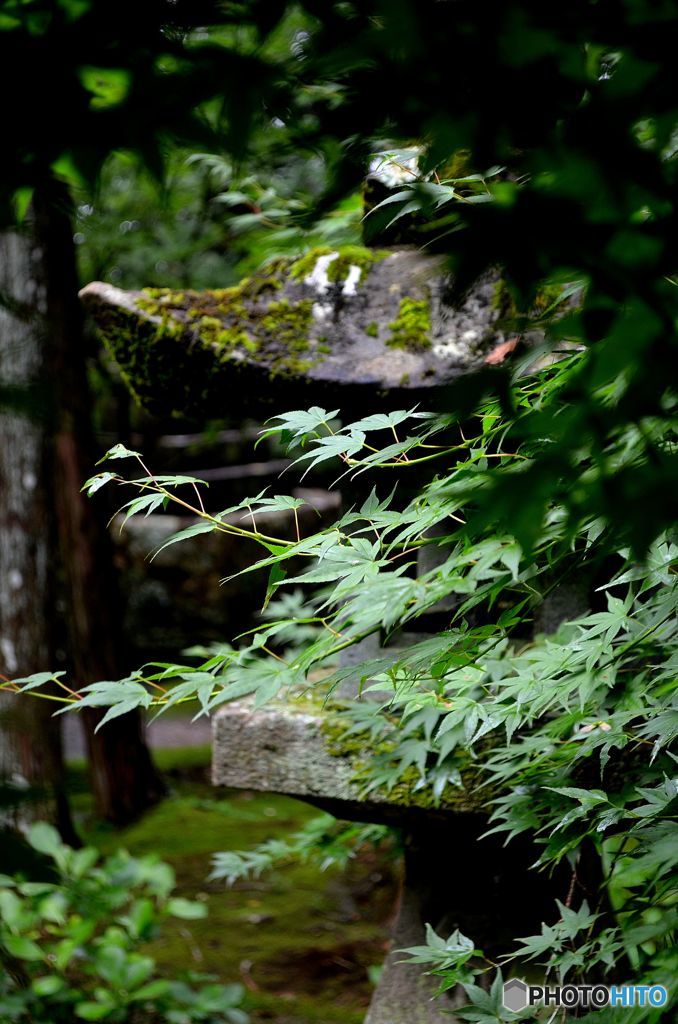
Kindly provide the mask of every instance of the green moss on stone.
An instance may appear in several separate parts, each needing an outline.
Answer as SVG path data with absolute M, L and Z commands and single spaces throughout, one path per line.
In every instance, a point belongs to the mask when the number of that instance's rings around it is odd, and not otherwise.
M 377 321 L 372 321 L 366 326 L 365 330 L 365 334 L 371 337 L 377 337 L 379 332 L 379 327 Z
M 198 322 L 198 326 L 200 329 L 203 337 L 214 331 L 220 331 L 222 327 L 222 323 L 218 318 L 207 316 L 201 316 Z
M 283 280 L 281 274 L 285 266 L 285 261 L 277 260 L 270 263 L 259 270 L 256 275 L 242 280 L 238 287 L 242 297 L 254 299 L 270 293 L 279 292 L 283 286 Z
M 388 250 L 377 250 L 359 246 L 345 246 L 338 250 L 339 254 L 337 258 L 330 263 L 328 269 L 328 279 L 333 282 L 342 282 L 348 277 L 351 267 L 356 266 L 361 270 L 359 281 L 361 281 L 366 271 L 370 269 L 373 265 L 381 261 L 390 254 Z
M 460 759 L 459 767 L 462 783 L 458 786 L 448 783 L 440 797 L 436 797 L 430 785 L 422 785 L 422 779 L 416 767 L 412 766 L 408 767 L 392 788 L 388 791 L 389 799 L 397 804 L 424 809 L 449 811 L 458 813 L 480 811 L 485 800 L 476 793 L 480 780 L 480 771 L 469 755 Z
M 202 341 L 207 344 L 212 344 L 217 348 L 223 350 L 222 356 L 230 358 L 230 350 L 239 347 L 250 353 L 257 352 L 257 342 L 243 329 L 237 326 L 225 326 L 223 321 L 215 317 L 207 316 L 200 316 L 195 322 Z
M 411 297 L 406 297 L 401 300 L 396 319 L 388 325 L 392 333 L 386 344 L 390 347 L 404 349 L 414 352 L 421 352 L 431 347 L 430 332 L 431 328 L 430 313 L 430 304 L 428 299 L 415 299 Z
M 97 326 L 106 346 L 118 363 L 121 375 L 131 393 L 140 404 L 145 404 L 158 392 L 173 394 L 176 390 L 176 345 L 183 332 L 182 325 L 167 313 L 160 314 L 159 322 L 139 318 L 135 312 L 126 308 L 109 306 L 102 309 L 97 318 Z
M 147 288 L 133 295 L 134 308 L 100 306 L 94 310 L 97 326 L 135 397 L 150 410 L 170 407 L 179 414 L 203 404 L 204 399 L 214 393 L 219 379 L 229 384 L 232 372 L 253 363 L 273 377 L 303 375 L 332 350 L 325 335 L 316 335 L 312 297 L 297 298 L 299 291 L 293 281 L 306 275 L 322 253 L 334 250 L 314 250 L 297 261 L 282 256 L 233 287 L 203 291 L 187 289 Z M 332 280 L 341 281 L 348 276 L 351 267 L 358 266 L 362 273 L 389 253 L 355 246 L 342 248 L 330 265 Z M 291 284 L 290 293 L 283 296 L 283 289 Z
M 324 738 L 326 748 L 332 756 L 354 758 L 365 753 L 365 740 L 363 736 L 350 732 L 349 725 L 336 713 L 323 714 L 321 725 L 321 731 Z
M 186 301 L 186 293 L 183 291 L 174 291 L 168 288 L 148 288 L 143 290 L 140 297 L 137 301 L 138 306 L 153 315 L 157 315 L 164 310 L 180 309 Z
M 431 785 L 422 785 L 421 775 L 415 766 L 408 767 L 390 789 L 384 788 L 378 794 L 387 798 L 389 802 L 402 807 L 461 812 L 478 811 L 484 802 L 476 796 L 475 792 L 480 781 L 478 764 L 467 750 L 459 753 L 459 770 L 462 782 L 461 786 L 448 785 L 440 797 L 435 796 Z M 355 783 L 360 786 L 369 780 L 371 766 L 375 759 L 388 759 L 395 749 L 395 740 L 385 740 L 369 747 L 370 758 L 366 759 L 366 744 L 364 735 L 353 733 L 339 715 L 325 713 L 322 718 L 321 729 L 328 752 L 333 756 L 347 759 L 352 763 Z
M 190 291 L 174 292 L 169 289 L 145 289 L 137 300 L 139 308 L 152 315 L 161 317 L 164 324 L 191 325 L 204 345 L 220 350 L 224 359 L 228 360 L 236 348 L 250 355 L 258 351 L 272 373 L 304 373 L 313 365 L 314 359 L 308 355 L 311 349 L 312 301 L 308 299 L 292 302 L 286 298 L 270 300 L 270 295 L 282 289 L 284 275 L 289 272 L 289 260 L 279 259 L 233 287 L 202 292 Z M 329 352 L 329 347 L 317 348 L 317 354 Z
M 174 292 L 169 289 L 145 289 L 136 300 L 137 306 L 146 313 L 161 318 L 163 330 L 190 326 L 197 334 L 203 345 L 221 350 L 222 358 L 228 361 L 236 349 L 248 354 L 259 352 L 273 374 L 306 372 L 313 364 L 313 358 L 302 356 L 311 350 L 310 331 L 312 320 L 312 300 L 302 300 L 295 303 L 285 299 L 265 301 L 282 287 L 282 275 L 289 266 L 289 261 L 279 260 L 234 287 L 201 292 L 190 291 Z M 329 346 L 318 346 L 317 354 L 329 352 Z
M 170 317 L 179 324 L 188 322 L 207 321 L 204 326 L 209 330 L 211 321 L 220 320 L 225 317 L 241 317 L 247 312 L 244 303 L 249 285 L 249 278 L 240 284 L 230 288 L 202 291 L 178 291 L 150 288 L 142 290 L 135 300 L 138 308 L 153 316 Z
M 352 266 L 356 266 L 361 270 L 359 281 L 364 277 L 365 272 L 390 254 L 388 250 L 371 249 L 363 246 L 345 246 L 335 249 L 328 247 L 316 247 L 293 262 L 289 267 L 289 276 L 294 280 L 303 280 L 312 273 L 320 257 L 337 253 L 335 257 L 327 266 L 327 277 L 330 282 L 335 283 L 343 282 L 347 278 Z
M 310 330 L 312 322 L 312 301 L 307 299 L 294 303 L 285 298 L 270 303 L 260 322 L 261 328 L 275 344 L 278 353 L 272 363 L 271 371 L 275 373 L 302 373 L 308 371 L 315 361 L 307 355 L 311 349 Z

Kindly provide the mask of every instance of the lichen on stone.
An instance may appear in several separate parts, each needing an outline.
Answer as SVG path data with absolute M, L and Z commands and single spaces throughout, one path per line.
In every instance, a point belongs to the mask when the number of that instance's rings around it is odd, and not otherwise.
M 408 296 L 401 300 L 396 319 L 389 324 L 391 334 L 385 343 L 390 347 L 403 349 L 414 352 L 425 351 L 431 347 L 431 339 L 430 334 L 431 328 L 430 303 L 428 298 L 416 299 Z

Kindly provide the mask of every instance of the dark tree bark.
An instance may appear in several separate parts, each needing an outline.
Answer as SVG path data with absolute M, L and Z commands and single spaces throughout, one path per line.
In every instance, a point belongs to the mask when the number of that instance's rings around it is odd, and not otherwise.
M 54 411 L 52 459 L 52 473 L 62 590 L 67 611 L 68 657 L 76 688 L 102 679 L 115 679 L 125 672 L 120 599 L 108 533 L 90 500 L 80 491 L 84 480 L 92 473 L 95 458 L 82 317 L 78 296 L 77 266 L 72 234 L 71 201 L 66 187 L 49 178 L 34 195 L 35 235 L 42 254 L 46 292 L 45 303 L 49 329 L 48 353 L 50 377 L 54 391 L 52 407 Z M 98 814 L 119 825 L 134 819 L 164 796 L 165 787 L 154 767 L 144 737 L 141 717 L 136 711 L 114 720 L 95 733 L 103 712 L 88 710 L 84 715 L 90 770 Z
M 28 230 L 0 233 L 0 672 L 6 678 L 23 676 L 54 667 L 55 641 L 55 591 L 51 563 L 52 542 L 47 484 L 49 458 L 45 408 L 46 383 L 45 332 L 46 292 L 41 272 L 41 256 Z M 34 802 L 21 801 L 11 810 L 4 808 L 4 820 L 14 823 L 32 815 L 54 821 L 66 842 L 77 842 L 64 785 L 64 770 L 59 719 L 54 719 L 55 704 L 48 700 L 0 693 L 0 776 L 16 786 L 30 785 Z

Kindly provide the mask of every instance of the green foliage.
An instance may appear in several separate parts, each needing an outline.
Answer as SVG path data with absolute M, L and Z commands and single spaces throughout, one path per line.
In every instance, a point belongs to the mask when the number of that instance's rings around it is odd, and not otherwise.
M 164 152 L 169 141 L 190 139 L 203 148 L 221 138 L 238 157 L 244 152 L 252 129 L 264 121 L 262 103 L 269 97 L 274 111 L 286 92 L 276 66 L 291 57 L 290 43 L 299 27 L 299 16 L 291 15 L 276 36 L 275 30 L 286 9 L 275 3 L 267 14 L 239 6 L 229 11 L 221 5 L 152 2 L 140 8 L 126 1 L 118 4 L 113 22 L 106 6 L 87 0 L 3 0 L 0 23 L 0 81 L 6 94 L 12 85 L 13 102 L 8 109 L 8 132 L 15 143 L 0 177 L 1 222 L 12 222 L 14 211 L 25 212 L 31 192 L 53 174 L 81 187 L 93 184 L 109 152 L 125 150 L 137 153 L 156 174 L 162 170 Z
M 81 186 L 75 192 L 77 202 L 75 232 L 82 281 L 102 279 L 125 288 L 154 287 L 214 289 L 237 283 L 240 278 L 283 256 L 296 257 L 302 248 L 351 246 L 360 241 L 361 202 L 357 191 L 312 224 L 305 223 L 308 207 L 316 202 L 325 173 L 323 162 L 288 153 L 264 153 L 250 160 L 246 174 L 223 156 L 191 153 L 185 149 L 171 147 L 159 181 L 133 154 L 113 153 L 105 162 L 96 188 Z
M 313 241 L 302 233 L 347 201 L 353 204 L 375 149 L 405 170 L 400 189 L 366 219 L 416 214 L 424 224 L 419 241 L 449 256 L 459 293 L 488 268 L 501 266 L 519 312 L 529 310 L 542 281 L 585 282 L 585 303 L 561 317 L 552 342 L 591 346 L 584 373 L 572 375 L 566 413 L 535 413 L 528 425 L 534 437 L 553 436 L 553 446 L 524 481 L 536 525 L 561 487 L 582 514 L 601 512 L 623 526 L 637 553 L 675 518 L 675 502 L 668 500 L 676 456 L 647 442 L 652 455 L 632 476 L 615 472 L 602 455 L 608 437 L 650 417 L 666 417 L 666 380 L 678 303 L 675 281 L 675 129 L 678 117 L 670 71 L 676 28 L 670 4 L 580 1 L 566 9 L 527 0 L 498 5 L 490 27 L 471 6 L 460 12 L 438 2 L 301 3 L 175 4 L 119 5 L 113 25 L 104 4 L 5 0 L 0 31 L 0 60 L 5 94 L 13 96 L 8 131 L 16 143 L 1 175 L 5 218 L 47 174 L 91 184 L 112 149 L 136 152 L 158 173 L 169 135 L 213 152 L 190 166 L 205 168 L 242 228 L 290 226 L 293 247 Z M 449 390 L 444 405 L 469 414 L 486 391 L 507 394 L 505 373 L 496 371 Z M 588 473 L 581 472 L 580 445 L 598 460 Z M 247 151 L 255 174 L 250 182 L 241 158 Z M 615 403 L 608 400 L 614 386 L 623 392 Z M 266 254 L 255 246 L 253 261 Z
M 328 180 L 328 166 L 319 154 L 301 154 L 294 149 L 277 145 L 280 141 L 267 128 L 254 141 L 255 153 L 249 157 L 247 174 L 239 173 L 232 162 L 219 155 L 195 154 L 190 161 L 207 168 L 222 188 L 214 198 L 229 235 L 230 248 L 238 254 L 240 273 L 247 273 L 282 256 L 298 256 L 299 251 L 308 250 L 296 269 L 300 272 L 315 250 L 330 252 L 339 247 L 352 247 L 351 262 L 364 266 L 376 261 L 378 255 L 360 246 L 362 205 L 358 188 L 311 221 L 308 216 L 309 209 L 316 205 Z M 330 279 L 348 269 L 348 259 L 329 269 Z M 285 126 L 281 123 L 276 130 L 284 136 Z
M 428 965 L 435 965 L 435 972 L 443 974 L 455 974 L 455 984 L 463 979 L 472 981 L 476 972 L 466 966 L 471 959 L 482 955 L 482 951 L 474 948 L 474 943 L 457 929 L 446 940 L 438 935 L 431 926 L 426 925 L 426 945 L 408 948 L 402 951 L 407 955 L 407 962 Z
M 29 845 L 51 862 L 55 880 L 34 882 L 18 877 L 0 876 L 0 962 L 4 968 L 0 980 L 0 1018 L 20 1024 L 70 1024 L 73 1020 L 150 1023 L 159 1019 L 169 1023 L 246 1024 L 247 1017 L 238 1007 L 242 997 L 241 986 L 214 984 L 198 976 L 169 980 L 158 976 L 154 959 L 141 951 L 142 946 L 157 935 L 168 916 L 189 920 L 205 916 L 203 904 L 172 896 L 175 878 L 171 868 L 153 857 L 134 858 L 122 851 L 103 860 L 93 848 L 74 850 L 64 845 L 53 827 L 43 823 L 33 825 L 28 834 Z
M 281 863 L 292 861 L 310 862 L 323 870 L 336 865 L 344 867 L 361 846 L 381 842 L 388 836 L 389 830 L 384 826 L 351 824 L 337 821 L 330 815 L 324 814 L 309 821 L 302 830 L 284 840 L 271 839 L 246 852 L 224 852 L 214 855 L 211 879 L 224 879 L 230 886 L 242 879 L 255 877 Z
M 278 617 L 196 665 L 163 665 L 134 681 L 134 696 L 114 683 L 94 684 L 80 703 L 110 704 L 113 714 L 131 699 L 159 710 L 197 696 L 204 711 L 249 694 L 257 705 L 274 697 L 294 697 L 322 678 L 323 693 L 357 669 L 336 668 L 336 654 L 368 634 L 410 628 L 443 598 L 454 598 L 447 628 L 405 648 L 384 646 L 380 656 L 357 670 L 378 701 L 355 701 L 339 711 L 343 739 L 371 752 L 358 779 L 366 789 L 415 785 L 430 790 L 432 803 L 448 800 L 453 789 L 474 790 L 490 811 L 490 830 L 511 837 L 527 833 L 534 838 L 542 868 L 577 864 L 591 846 L 603 865 L 603 883 L 595 897 L 563 894 L 541 936 L 522 938 L 516 952 L 506 951 L 506 964 L 537 960 L 560 977 L 605 976 L 625 961 L 635 980 L 666 981 L 676 969 L 672 951 L 675 926 L 676 783 L 674 778 L 676 627 L 676 545 L 670 536 L 658 535 L 642 560 L 621 546 L 618 524 L 593 513 L 579 519 L 566 502 L 549 504 L 544 520 L 516 521 L 498 498 L 506 480 L 519 489 L 555 443 L 551 436 L 535 437 L 523 427 L 536 412 L 559 406 L 588 357 L 586 352 L 571 354 L 534 376 L 514 378 L 510 400 L 517 413 L 508 418 L 497 401 L 487 400 L 462 428 L 453 415 L 406 410 L 369 416 L 341 427 L 333 410 L 296 411 L 275 417 L 265 433 L 279 435 L 302 466 L 336 459 L 345 474 L 374 476 L 376 485 L 362 505 L 345 513 L 333 526 L 289 544 L 257 534 L 255 518 L 247 539 L 264 545 L 265 555 L 246 571 L 267 570 L 269 593 L 285 594 L 288 586 L 315 595 L 307 603 L 289 602 L 290 617 Z M 526 639 L 526 630 L 552 594 L 574 577 L 596 582 L 594 607 L 549 633 Z M 634 472 L 646 463 L 648 437 L 660 452 L 675 443 L 666 425 L 647 420 L 642 430 L 625 430 L 609 440 L 605 454 L 616 472 Z M 308 835 L 290 844 L 274 841 L 246 855 L 225 854 L 216 864 L 224 876 L 240 877 L 296 852 L 306 855 Z M 392 494 L 379 498 L 379 474 L 412 474 L 419 465 L 438 472 L 404 508 Z M 432 954 L 431 967 L 447 988 L 492 968 L 474 954 L 453 963 Z M 422 576 L 412 575 L 418 551 L 433 544 L 444 547 L 444 558 Z M 177 492 L 147 475 L 134 485 L 164 493 L 170 504 Z M 297 628 L 317 630 L 304 644 L 287 646 Z M 268 500 L 261 495 L 243 504 L 254 515 Z M 294 500 L 276 497 L 276 507 L 294 509 Z
M 191 921 L 168 918 L 162 932 L 144 951 L 157 959 L 161 975 L 174 978 L 178 965 L 190 965 L 226 981 L 240 977 L 245 960 L 249 984 L 242 1005 L 254 1019 L 283 1016 L 286 1024 L 361 1024 L 371 992 L 367 972 L 382 961 L 384 931 L 391 916 L 398 866 L 378 851 L 351 858 L 344 872 L 334 868 L 319 873 L 316 862 L 276 864 L 266 877 L 240 883 L 225 891 L 223 883 L 206 884 L 205 879 L 214 850 L 240 850 L 245 843 L 257 847 L 271 838 L 287 838 L 320 812 L 299 801 L 277 795 L 214 791 L 205 774 L 211 756 L 208 746 L 196 753 L 196 749 L 161 749 L 157 753 L 172 780 L 173 794 L 119 836 L 94 819 L 88 819 L 87 842 L 107 853 L 116 851 L 121 840 L 136 858 L 157 851 L 159 834 L 163 842 L 162 857 L 174 867 L 181 893 L 197 893 L 208 910 L 207 918 Z M 360 900 L 360 916 L 337 914 L 337 901 Z M 348 985 L 346 959 L 353 964 Z M 317 964 L 322 965 L 322 978 L 318 981 Z M 182 771 L 200 765 L 202 771 Z
M 322 629 L 321 621 L 315 616 L 309 617 L 309 600 L 300 587 L 294 590 L 275 590 L 276 596 L 268 601 L 262 613 L 262 620 L 272 623 L 282 622 L 284 627 L 276 636 L 276 643 L 284 648 L 287 654 L 300 650 L 311 641 L 317 639 Z
M 94 280 L 104 280 L 124 288 L 155 286 L 178 288 L 217 288 L 237 281 L 233 265 L 240 252 L 228 247 L 228 227 L 223 208 L 214 202 L 220 187 L 208 167 L 189 161 L 188 153 L 180 149 L 171 149 L 160 181 L 131 153 L 114 153 L 104 162 L 96 189 L 82 185 L 75 190 L 76 201 L 74 231 L 81 280 L 85 283 Z
M 196 665 L 155 666 L 124 681 L 95 683 L 78 702 L 124 710 L 133 706 L 167 707 L 197 697 L 202 712 L 242 695 L 262 701 L 305 690 L 317 670 L 332 669 L 322 685 L 342 680 L 335 655 L 373 632 L 391 636 L 425 616 L 445 597 L 455 599 L 445 629 L 403 651 L 388 649 L 358 672 L 383 701 L 346 710 L 346 727 L 381 750 L 363 784 L 398 785 L 408 771 L 444 789 L 458 783 L 458 751 L 474 752 L 494 831 L 534 837 L 542 869 L 568 864 L 572 871 L 572 898 L 564 891 L 541 935 L 522 938 L 510 966 L 535 960 L 557 977 L 609 976 L 615 967 L 637 981 L 675 978 L 675 890 L 676 586 L 676 396 L 670 377 L 678 312 L 676 277 L 676 99 L 672 76 L 677 24 L 671 3 L 581 0 L 566 7 L 523 0 L 482 8 L 435 2 L 301 3 L 290 16 L 285 4 L 245 3 L 193 16 L 182 2 L 167 11 L 119 8 L 117 48 L 102 31 L 97 7 L 36 2 L 4 4 L 1 42 L 22 69 L 39 76 L 43 133 L 35 133 L 35 107 L 10 107 L 10 133 L 20 141 L 2 179 L 22 207 L 39 170 L 93 172 L 111 145 L 137 148 L 154 159 L 167 123 L 194 137 L 217 130 L 233 155 L 261 146 L 264 123 L 281 153 L 314 154 L 321 188 L 305 190 L 321 215 L 351 203 L 377 145 L 407 169 L 396 193 L 375 204 L 366 223 L 401 229 L 448 258 L 459 294 L 485 270 L 502 267 L 514 322 L 526 329 L 536 319 L 548 336 L 541 354 L 450 383 L 430 414 L 408 411 L 343 424 L 319 407 L 275 417 L 267 433 L 280 435 L 306 470 L 328 463 L 375 484 L 371 496 L 330 528 L 292 543 L 258 533 L 255 515 L 264 496 L 213 517 L 193 503 L 200 530 L 226 530 L 263 547 L 265 554 L 249 571 L 266 570 L 263 600 L 291 585 L 313 593 L 312 607 L 266 625 Z M 473 1006 L 461 1014 L 473 1021 L 503 1020 L 498 970 L 489 994 L 467 977 L 477 961 L 456 957 L 461 935 L 446 943 L 430 934 L 431 963 L 447 986 L 462 980 Z M 223 203 L 246 227 L 295 223 L 294 245 L 305 222 L 292 194 L 264 196 L 256 180 L 238 193 L 230 176 Z M 579 574 L 594 586 L 594 604 L 552 634 L 531 636 L 533 622 L 548 596 Z M 160 506 L 177 500 L 176 488 L 146 471 L 134 484 Z M 592 849 L 604 877 L 584 905 L 576 873 Z M 419 548 L 442 545 L 445 558 L 421 578 L 412 573 Z M 320 629 L 311 643 L 285 651 L 290 629 L 300 623 Z M 389 496 L 394 475 L 416 483 L 418 496 L 401 504 Z M 133 115 L 141 94 L 153 112 L 153 125 Z M 538 298 L 544 282 L 560 290 L 545 310 Z M 251 513 L 251 529 L 226 519 L 233 510 Z M 11 80 L 4 93 L 30 95 Z

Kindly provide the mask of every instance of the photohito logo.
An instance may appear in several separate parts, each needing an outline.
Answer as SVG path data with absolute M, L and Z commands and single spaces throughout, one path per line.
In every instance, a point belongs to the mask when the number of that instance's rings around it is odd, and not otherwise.
M 505 1008 L 518 1012 L 529 1006 L 541 1005 L 568 1008 L 580 1007 L 594 1009 L 610 1006 L 624 1008 L 637 1007 L 663 1007 L 667 1002 L 668 996 L 667 989 L 662 985 L 579 985 L 545 986 L 529 985 L 520 979 L 511 979 L 503 984 L 503 1004 Z

